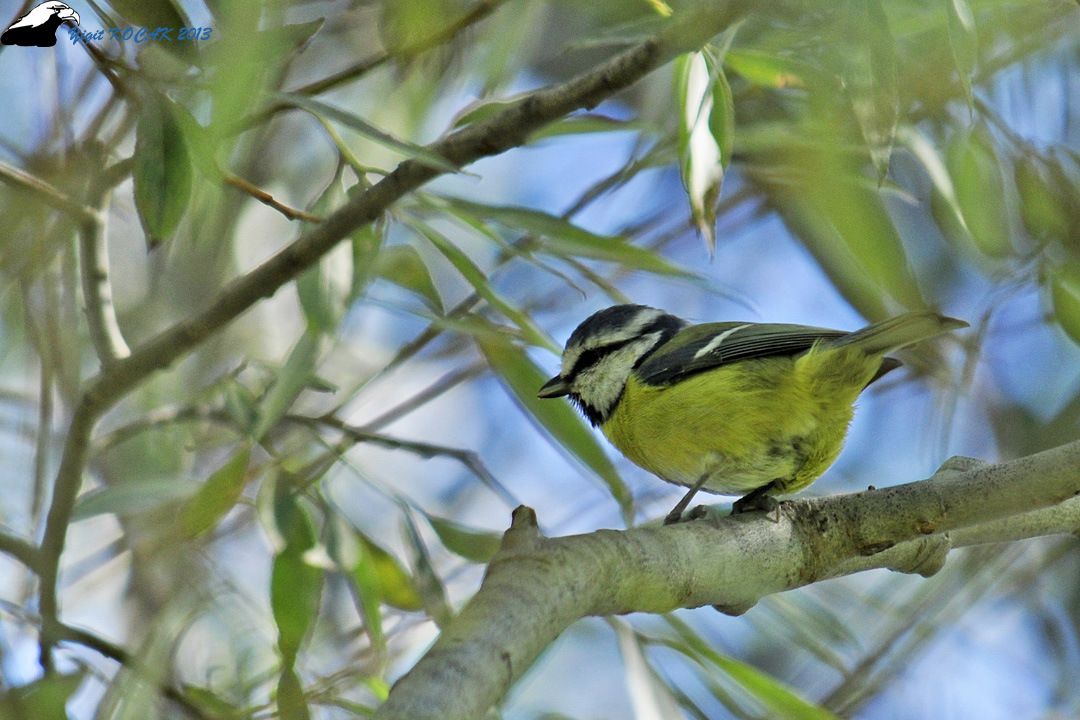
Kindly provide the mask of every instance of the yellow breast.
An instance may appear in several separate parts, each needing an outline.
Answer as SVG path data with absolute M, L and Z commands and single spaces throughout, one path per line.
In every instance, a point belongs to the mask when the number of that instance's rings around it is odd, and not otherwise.
M 721 494 L 743 494 L 777 479 L 782 492 L 793 492 L 811 483 L 830 466 L 840 452 L 853 411 L 852 403 L 876 370 L 880 360 L 829 351 L 808 353 L 797 360 L 789 357 L 767 358 L 727 365 L 689 378 L 668 387 L 647 386 L 632 375 L 614 412 L 601 428 L 607 437 L 628 459 L 668 481 L 690 486 L 707 473 L 709 477 L 704 488 Z

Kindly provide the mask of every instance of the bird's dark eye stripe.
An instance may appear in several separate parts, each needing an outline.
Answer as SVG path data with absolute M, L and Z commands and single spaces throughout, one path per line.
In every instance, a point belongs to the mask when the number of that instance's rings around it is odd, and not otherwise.
M 652 334 L 659 334 L 658 341 L 636 362 L 635 367 L 641 364 L 652 352 L 655 348 L 660 346 L 681 329 L 684 323 L 672 315 L 661 315 L 648 325 L 643 328 L 634 336 L 626 339 L 583 351 L 577 359 L 566 377 L 573 378 L 584 369 L 597 363 L 605 356 L 622 348 L 630 343 Z
M 609 344 L 596 348 L 585 350 L 577 359 L 567 377 L 574 377 L 584 369 L 595 364 L 605 356 L 622 348 L 637 338 L 636 337 Z

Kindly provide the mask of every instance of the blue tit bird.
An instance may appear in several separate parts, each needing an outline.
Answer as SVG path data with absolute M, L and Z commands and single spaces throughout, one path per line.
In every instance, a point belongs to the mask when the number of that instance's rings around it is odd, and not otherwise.
M 603 309 L 582 322 L 572 333 L 562 354 L 561 371 L 539 390 L 539 398 L 569 397 L 592 423 L 631 461 L 669 482 L 691 488 L 666 520 L 677 522 L 697 490 L 744 496 L 733 505 L 733 512 L 776 507 L 774 495 L 792 493 L 807 487 L 830 467 L 842 449 L 856 398 L 867 386 L 902 363 L 886 354 L 969 324 L 928 311 L 908 313 L 850 332 L 798 325 L 722 322 L 695 325 L 655 308 L 628 304 Z

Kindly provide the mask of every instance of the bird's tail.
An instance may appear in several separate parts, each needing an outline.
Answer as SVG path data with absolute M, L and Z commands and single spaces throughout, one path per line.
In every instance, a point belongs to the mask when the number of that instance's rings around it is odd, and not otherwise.
M 928 311 L 923 311 L 904 314 L 866 327 L 835 340 L 831 345 L 838 347 L 855 345 L 869 354 L 884 354 L 952 330 L 970 326 L 967 322 Z

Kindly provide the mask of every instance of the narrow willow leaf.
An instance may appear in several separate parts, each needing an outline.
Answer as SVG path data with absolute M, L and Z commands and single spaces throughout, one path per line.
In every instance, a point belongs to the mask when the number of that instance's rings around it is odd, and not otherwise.
M 639 640 L 632 629 L 626 622 L 613 618 L 610 622 L 614 626 L 620 652 L 623 662 L 626 685 L 635 718 L 641 719 L 658 720 L 665 718 L 679 718 L 683 715 L 670 687 L 663 682 L 651 665 Z
M 133 171 L 134 194 L 136 209 L 146 237 L 149 249 L 153 249 L 172 235 L 183 216 L 191 196 L 192 170 L 190 155 L 184 135 L 170 107 L 172 103 L 164 95 L 154 94 L 146 98 L 136 126 L 136 138 Z
M 308 707 L 301 683 L 292 665 L 282 667 L 277 688 L 278 717 L 282 720 L 310 720 L 310 711 Z
M 453 212 L 493 221 L 510 228 L 535 234 L 546 239 L 540 250 L 554 254 L 563 254 L 616 263 L 628 268 L 641 270 L 662 275 L 694 278 L 693 274 L 676 266 L 654 252 L 630 244 L 622 237 L 600 235 L 583 229 L 565 219 L 536 210 L 520 207 L 487 205 L 456 198 L 443 198 L 449 205 Z
M 557 351 L 558 347 L 552 338 L 532 320 L 529 315 L 506 300 L 492 285 L 484 272 L 459 248 L 427 224 L 412 217 L 409 223 L 419 234 L 430 242 L 458 271 L 467 282 L 476 290 L 477 294 L 517 325 L 531 344 Z
M 875 167 L 879 184 L 884 181 L 887 172 L 898 116 L 897 61 L 896 43 L 880 0 L 849 0 L 845 5 L 845 34 L 850 34 L 853 45 L 842 49 L 842 73 L 853 110 Z
M 309 325 L 324 333 L 333 333 L 344 316 L 352 300 L 351 290 L 354 286 L 351 247 L 342 243 L 336 246 L 297 278 L 296 289 L 300 304 Z M 334 177 L 317 199 L 307 210 L 318 216 L 325 216 L 341 205 L 344 198 L 341 181 L 344 165 L 339 165 Z
M 731 48 L 725 55 L 724 61 L 726 66 L 752 84 L 776 89 L 793 87 L 798 88 L 806 87 L 819 72 L 806 63 L 770 52 L 745 48 Z
M 323 571 L 306 563 L 303 552 L 287 545 L 273 560 L 271 580 L 271 605 L 275 622 L 278 629 L 278 645 L 285 665 L 292 665 L 301 646 L 318 613 L 323 581 Z
M 252 391 L 234 379 L 228 382 L 223 392 L 225 409 L 231 420 L 240 431 L 249 435 L 257 419 L 257 401 Z
M 250 442 L 244 442 L 237 449 L 229 460 L 210 476 L 197 492 L 182 508 L 179 517 L 179 526 L 182 537 L 193 538 L 214 527 L 233 507 L 239 499 L 247 480 L 247 469 L 250 458 L 251 446 Z
M 354 574 L 359 571 L 364 576 L 355 576 L 358 581 L 373 577 L 378 594 L 377 597 L 388 605 L 401 610 L 414 611 L 423 609 L 421 598 L 414 580 L 395 557 L 361 533 L 357 532 L 356 537 L 359 543 L 359 563 L 365 566 L 360 571 L 354 569 Z
M 490 561 L 500 547 L 501 537 L 500 533 L 487 532 L 474 529 L 454 521 L 430 515 L 425 516 L 446 548 L 457 555 L 473 562 L 485 564 Z
M 323 584 L 323 570 L 308 563 L 304 555 L 315 545 L 315 532 L 311 519 L 296 497 L 284 484 L 279 482 L 275 487 L 274 514 L 279 533 L 286 543 L 275 557 L 272 566 L 270 590 L 270 602 L 275 624 L 278 630 L 278 645 L 282 658 L 283 670 L 291 669 L 295 664 L 297 654 L 318 614 Z
M 963 88 L 969 109 L 973 107 L 973 98 L 971 84 L 971 78 L 975 70 L 978 54 L 978 39 L 974 16 L 968 0 L 943 0 L 946 10 L 949 42 L 953 58 L 960 82 Z
M 633 120 L 622 120 L 595 114 L 574 114 L 547 125 L 531 134 L 528 141 L 530 144 L 557 137 L 612 132 L 641 131 L 644 125 L 639 121 Z
M 681 56 L 675 65 L 680 117 L 678 139 L 681 175 L 691 208 L 693 219 L 712 253 L 715 244 L 715 206 L 720 194 L 723 172 L 721 149 L 711 131 L 710 120 L 714 102 L 710 73 L 703 53 L 697 52 Z
M 935 218 L 941 227 L 957 225 L 964 233 L 968 232 L 953 182 L 945 163 L 934 144 L 913 126 L 904 126 L 897 131 L 897 140 L 909 149 L 922 165 L 930 180 L 935 194 L 932 209 Z M 943 217 L 946 212 L 952 217 Z
M 1027 231 L 1032 237 L 1041 242 L 1064 239 L 1069 235 L 1071 226 L 1068 209 L 1059 199 L 1059 194 L 1051 185 L 1043 168 L 1041 158 L 1026 153 L 1015 159 L 1014 167 L 1014 182 L 1016 186 L 1022 220 Z
M 64 675 L 56 674 L 43 677 L 21 686 L 0 691 L 0 718 L 7 720 L 64 720 L 69 717 L 65 708 L 67 703 L 78 690 L 84 678 L 84 672 L 81 671 Z
M 630 492 L 596 438 L 567 402 L 538 399 L 536 394 L 548 377 L 528 357 L 523 350 L 498 334 L 476 335 L 476 340 L 487 361 L 521 408 L 547 432 L 560 448 L 567 452 L 602 480 L 619 506 L 628 525 L 633 522 L 633 500 Z
M 77 501 L 72 514 L 72 519 L 76 521 L 103 514 L 111 513 L 122 516 L 135 514 L 159 508 L 165 505 L 193 497 L 205 484 L 169 475 L 162 477 L 141 477 L 130 481 L 113 483 L 83 495 Z
M 441 297 L 433 280 L 429 268 L 415 248 L 409 245 L 386 247 L 380 252 L 376 261 L 375 272 L 378 276 L 415 294 L 432 310 L 441 313 L 444 309 Z
M 834 286 L 864 317 L 871 319 L 883 319 L 892 314 L 890 309 L 891 303 L 887 297 L 882 286 L 878 284 L 865 272 L 857 258 L 846 245 L 831 222 L 800 193 L 773 191 L 778 199 L 775 206 L 786 227 L 813 255 Z
M 845 154 L 839 145 L 825 142 L 802 153 L 789 153 L 796 164 L 778 166 L 798 191 L 778 187 L 779 202 L 789 205 L 789 209 L 778 208 L 785 219 L 794 218 L 800 227 L 793 227 L 793 231 L 806 228 L 807 245 L 834 279 L 845 296 L 858 307 L 866 307 L 866 303 L 879 304 L 873 296 L 881 294 L 872 287 L 884 288 L 894 301 L 903 307 L 913 309 L 925 306 L 898 232 L 879 189 L 867 183 L 863 164 Z M 875 314 L 868 317 L 879 318 L 883 316 Z
M 722 168 L 726 169 L 730 162 L 734 145 L 735 131 L 735 112 L 733 94 L 722 67 L 717 69 L 713 89 L 713 107 L 709 117 L 709 128 L 719 150 Z
M 330 546 L 331 553 L 340 570 L 350 583 L 358 611 L 373 648 L 380 653 L 386 652 L 386 641 L 382 625 L 381 594 L 373 564 L 368 561 L 358 533 L 345 522 L 339 515 L 335 515 L 330 525 Z
M 459 169 L 444 158 L 420 145 L 400 140 L 378 129 L 355 115 L 304 95 L 288 93 L 275 93 L 271 97 L 282 103 L 303 109 L 315 115 L 324 117 L 345 126 L 375 142 L 408 157 L 425 163 L 445 172 L 456 173 Z
M 454 615 L 448 600 L 442 582 L 435 570 L 426 545 L 410 513 L 406 512 L 402 514 L 405 521 L 406 538 L 412 551 L 415 583 L 426 612 L 440 629 L 445 629 Z
M 990 258 L 1004 258 L 1012 254 L 1012 246 L 1003 173 L 998 155 L 994 149 L 994 141 L 986 127 L 980 124 L 965 132 L 956 133 L 949 141 L 946 152 L 946 164 L 956 189 L 957 201 L 962 211 L 965 223 L 978 250 Z
M 253 429 L 252 437 L 260 441 L 291 407 L 302 390 L 308 386 L 314 375 L 321 334 L 308 328 L 302 335 L 293 348 L 288 359 L 279 372 L 260 404 L 258 421 Z
M 182 12 L 172 0 L 110 0 L 109 5 L 134 24 L 148 26 L 151 30 L 158 27 L 171 28 L 191 27 L 190 24 Z
M 748 664 L 719 653 L 683 623 L 673 618 L 668 618 L 668 622 L 679 634 L 683 642 L 672 641 L 668 644 L 700 662 L 710 664 L 726 674 L 768 710 L 768 717 L 783 720 L 840 720 L 838 716 L 801 696 L 787 685 Z
M 1055 318 L 1065 332 L 1076 344 L 1080 346 L 1080 261 L 1074 260 L 1052 269 L 1049 274 L 1051 297 Z

